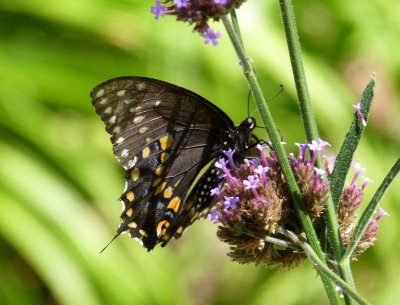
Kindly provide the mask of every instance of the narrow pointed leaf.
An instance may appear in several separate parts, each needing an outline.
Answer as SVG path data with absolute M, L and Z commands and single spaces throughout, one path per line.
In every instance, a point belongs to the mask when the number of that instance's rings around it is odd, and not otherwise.
M 365 128 L 362 124 L 356 113 L 355 113 L 349 132 L 347 133 L 339 153 L 336 159 L 335 166 L 330 180 L 332 197 L 334 203 L 337 210 L 339 200 L 343 189 L 346 177 L 352 162 L 353 156 L 358 145 Z M 373 100 L 375 81 L 373 76 L 361 96 L 361 113 L 367 121 L 369 111 Z

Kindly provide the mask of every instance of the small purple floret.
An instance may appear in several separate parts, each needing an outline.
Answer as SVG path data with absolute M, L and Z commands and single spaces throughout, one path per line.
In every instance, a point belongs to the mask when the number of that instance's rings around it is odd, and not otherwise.
M 354 161 L 350 164 L 354 167 L 355 171 L 351 184 L 352 186 L 356 185 L 356 181 L 358 177 L 361 173 L 366 171 L 366 169 L 362 168 L 360 163 Z
M 256 167 L 258 167 L 259 163 L 259 159 L 255 158 L 251 159 L 249 159 L 252 164 Z
M 267 166 L 267 161 L 265 152 L 267 148 L 267 146 L 265 145 L 258 144 L 257 143 L 256 148 L 260 150 L 261 160 L 261 162 L 263 166 Z
M 215 3 L 219 5 L 226 5 L 227 4 L 227 0 L 214 0 L 214 4 Z
M 258 185 L 259 181 L 259 179 L 254 175 L 249 175 L 248 178 L 248 180 L 243 180 L 243 184 L 245 185 L 245 189 L 247 190 L 250 189 L 254 197 L 255 197 L 258 201 L 259 197 L 258 193 L 256 189 Z
M 224 169 L 226 169 L 227 162 L 228 161 L 223 158 L 221 158 L 215 163 L 215 167 L 216 167 L 223 170 Z
M 356 110 L 357 115 L 361 122 L 364 127 L 366 127 L 366 121 L 362 113 L 361 112 L 361 103 L 357 103 L 352 105 Z
M 224 155 L 228 158 L 229 164 L 232 170 L 237 170 L 237 167 L 233 159 L 233 157 L 234 151 L 230 148 L 227 150 L 223 151 Z
M 305 155 L 307 150 L 309 146 L 308 144 L 296 143 L 295 144 L 299 149 L 299 153 L 298 160 L 300 161 L 305 160 Z
M 216 162 L 215 163 L 215 167 L 221 170 L 222 170 L 224 175 L 221 178 L 225 177 L 227 180 L 231 180 L 232 178 L 232 177 L 227 167 L 226 166 L 228 162 L 228 161 L 223 158 L 221 158 Z
M 213 196 L 219 196 L 220 194 L 220 185 L 218 185 L 218 186 L 210 190 L 210 194 Z
M 188 0 L 173 0 L 174 5 L 178 8 L 184 8 L 188 6 L 189 2 Z
M 317 175 L 322 176 L 326 174 L 326 171 L 322 169 L 318 168 L 314 168 Z
M 221 37 L 221 33 L 219 32 L 214 32 L 214 30 L 210 28 L 208 28 L 206 33 L 201 34 L 202 37 L 205 38 L 205 44 L 211 43 L 214 46 L 216 46 L 218 43 L 217 39 Z
M 214 209 L 212 210 L 211 210 L 207 217 L 208 219 L 209 220 L 214 222 L 215 223 L 221 222 L 220 221 L 220 219 L 215 209 Z
M 156 20 L 161 16 L 165 16 L 167 13 L 168 7 L 161 5 L 161 4 L 160 0 L 156 0 L 156 6 L 152 7 L 151 8 L 151 13 L 153 13 Z
M 363 182 L 361 188 L 364 189 L 368 183 L 370 183 L 374 182 L 373 180 L 365 176 L 363 178 Z
M 318 152 L 324 153 L 326 146 L 331 146 L 329 143 L 320 139 L 318 140 L 320 141 L 313 140 L 311 144 L 307 144 L 311 152 L 312 150 L 312 155 L 311 164 L 315 164 Z
M 386 216 L 390 216 L 381 206 L 380 209 L 379 213 L 375 219 L 377 221 L 379 221 L 382 217 Z
M 308 144 L 308 146 L 311 152 L 312 152 L 312 156 L 311 163 L 314 164 L 315 164 L 315 163 L 317 156 L 319 149 L 320 151 L 319 143 L 317 141 L 313 140 L 312 143 Z
M 210 190 L 210 194 L 211 196 L 215 196 L 219 197 L 220 200 L 223 200 L 224 197 L 222 193 L 221 192 L 221 185 L 217 185 L 216 187 Z
M 225 201 L 224 202 L 224 210 L 231 209 L 236 209 L 237 207 L 236 203 L 240 201 L 238 197 L 234 196 L 236 197 L 227 197 Z
M 259 180 L 256 176 L 252 175 L 249 175 L 248 178 L 248 180 L 243 180 L 243 184 L 245 185 L 245 189 L 248 189 L 257 188 L 259 181 Z
M 331 147 L 331 144 L 328 142 L 321 139 L 319 139 L 319 144 L 320 150 L 323 154 L 325 152 L 325 148 L 328 146 Z
M 256 169 L 254 169 L 254 172 L 260 175 L 261 177 L 262 183 L 265 184 L 267 179 L 266 176 L 266 174 L 269 169 L 269 167 L 265 167 L 261 165 L 258 165 Z

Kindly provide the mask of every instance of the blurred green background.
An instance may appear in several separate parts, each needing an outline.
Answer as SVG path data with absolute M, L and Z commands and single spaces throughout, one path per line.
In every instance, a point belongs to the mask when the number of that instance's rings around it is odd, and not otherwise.
M 290 272 L 279 272 L 260 267 L 237 265 L 226 257 L 226 247 L 220 244 L 215 236 L 216 226 L 207 221 L 199 221 L 189 229 L 179 241 L 173 241 L 165 248 L 158 247 L 150 253 L 126 236 L 119 237 L 103 254 L 98 253 L 113 236 L 119 222 L 120 204 L 117 200 L 123 188 L 123 172 L 113 156 L 108 136 L 90 103 L 89 92 L 98 83 L 117 76 L 136 75 L 158 78 L 193 90 L 221 107 L 238 123 L 247 116 L 247 87 L 233 50 L 221 25 L 213 25 L 224 34 L 218 47 L 209 46 L 185 24 L 175 22 L 172 16 L 155 21 L 150 12 L 151 1 L 119 0 L 0 0 L 0 304 L 86 304 L 174 304 L 178 305 L 225 304 L 327 304 L 323 288 L 310 263 L 305 263 Z M 400 139 L 400 40 L 399 1 L 324 1 L 308 0 L 294 2 L 302 44 L 308 83 L 322 138 L 333 144 L 330 154 L 337 152 L 353 116 L 352 104 L 357 102 L 372 73 L 376 73 L 377 83 L 375 100 L 366 132 L 356 156 L 375 183 L 368 186 L 365 196 L 366 203 L 399 155 Z M 277 1 L 254 0 L 246 2 L 238 12 L 246 45 L 266 97 L 274 96 L 282 83 L 286 90 L 269 103 L 284 141 L 289 143 L 304 142 L 279 9 Z M 355 278 L 361 293 L 374 304 L 396 304 L 400 297 L 398 274 L 400 269 L 399 182 L 398 178 L 381 203 L 391 216 L 380 221 L 377 245 L 365 253 L 353 265 Z M 295 147 L 287 144 L 288 152 Z

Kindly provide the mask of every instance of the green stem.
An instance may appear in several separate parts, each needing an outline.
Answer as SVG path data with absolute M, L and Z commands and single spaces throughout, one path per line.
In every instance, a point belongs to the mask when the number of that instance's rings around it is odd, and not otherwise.
M 255 234 L 250 230 L 246 230 L 245 228 L 245 233 L 247 236 L 251 236 L 253 238 L 266 241 L 267 242 L 275 245 L 281 247 L 285 248 L 289 248 L 296 251 L 301 251 L 302 249 L 298 245 L 293 243 L 290 241 L 284 240 L 276 237 L 268 236 L 262 236 Z
M 292 69 L 298 97 L 302 119 L 308 142 L 319 139 L 318 131 L 310 100 L 306 78 L 305 74 L 297 28 L 291 0 L 280 0 L 281 12 L 286 34 L 289 53 L 291 59 Z M 339 228 L 334 204 L 330 193 L 326 205 L 326 221 L 328 238 L 336 260 L 339 261 L 343 254 L 344 250 L 340 237 Z M 339 272 L 344 280 L 354 287 L 354 283 L 349 265 L 338 264 Z M 319 168 L 325 168 L 323 161 L 319 153 L 316 163 Z M 354 304 L 351 298 L 345 295 L 346 304 Z
M 318 256 L 310 246 L 310 245 L 298 238 L 294 233 L 279 227 L 276 231 L 292 240 L 292 242 L 302 248 L 307 256 L 317 269 L 320 273 L 324 275 L 340 286 L 345 292 L 361 305 L 366 305 L 370 303 L 366 300 L 353 289 L 355 288 L 347 283 L 337 275 L 330 269 L 327 266 Z
M 351 285 L 338 276 L 327 267 L 319 258 L 308 244 L 304 243 L 303 248 L 307 256 L 321 273 L 333 281 L 341 287 L 347 296 L 351 297 L 352 304 L 354 304 L 354 301 L 361 305 L 367 305 L 370 303 L 365 299 L 360 295 L 359 295 L 352 285 Z
M 243 42 L 242 38 L 238 21 L 236 13 L 237 12 L 233 9 L 230 14 L 231 14 L 231 18 L 233 27 L 236 34 L 242 46 L 243 46 Z
M 299 189 L 296 180 L 289 164 L 287 156 L 281 143 L 280 137 L 260 87 L 253 69 L 247 59 L 243 45 L 237 35 L 231 22 L 227 16 L 223 16 L 222 20 L 233 45 L 236 52 L 241 62 L 245 76 L 265 126 L 273 147 L 283 171 L 284 176 L 290 190 L 292 198 L 295 203 L 295 207 L 310 244 L 321 260 L 326 264 L 324 260 L 324 254 L 321 249 L 316 233 L 314 229 L 309 215 L 306 209 Z M 322 278 L 324 285 L 331 304 L 341 304 L 336 292 L 334 283 L 324 276 Z
M 290 0 L 280 0 L 280 4 L 282 17 L 291 61 L 293 74 L 300 108 L 301 115 L 306 135 L 307 141 L 310 142 L 319 138 L 317 126 L 314 116 L 312 106 L 310 100 L 308 89 L 302 58 L 300 43 L 298 35 L 292 4 Z

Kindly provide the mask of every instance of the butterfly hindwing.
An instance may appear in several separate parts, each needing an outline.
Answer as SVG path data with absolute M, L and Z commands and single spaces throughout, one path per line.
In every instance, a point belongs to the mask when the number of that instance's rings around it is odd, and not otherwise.
M 203 217 L 207 216 L 213 204 L 213 197 L 210 192 L 213 188 L 217 186 L 221 179 L 219 175 L 219 171 L 212 164 L 206 171 L 199 179 L 193 188 L 187 196 L 184 211 L 178 215 L 178 218 L 171 230 L 172 233 L 175 238 L 179 238 L 182 234 L 185 228 L 189 226 L 196 220 Z M 165 243 L 161 244 L 165 246 Z

